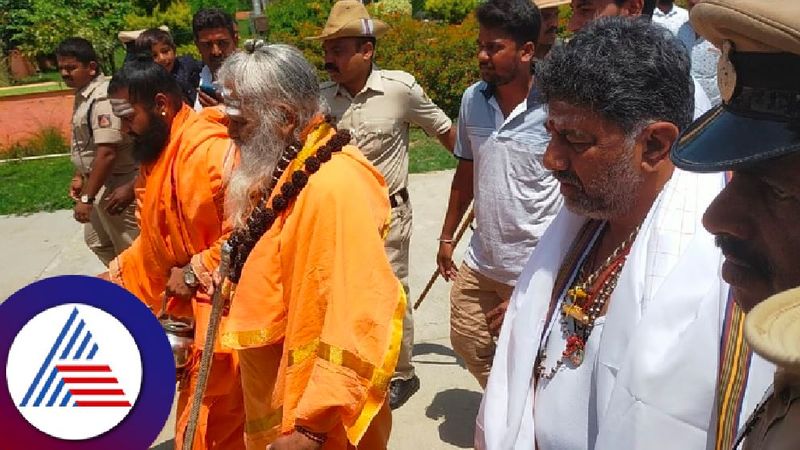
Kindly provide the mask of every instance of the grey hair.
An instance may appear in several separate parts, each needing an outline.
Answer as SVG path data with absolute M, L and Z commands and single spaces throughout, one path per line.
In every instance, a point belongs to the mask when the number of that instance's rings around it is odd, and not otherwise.
M 227 58 L 218 73 L 219 82 L 223 87 L 224 92 L 233 95 L 226 100 L 237 104 L 246 115 L 260 119 L 275 119 L 280 123 L 285 123 L 284 110 L 275 106 L 281 104 L 295 115 L 297 126 L 295 132 L 298 135 L 313 116 L 321 111 L 319 81 L 314 68 L 295 47 L 282 44 L 266 44 L 262 41 L 249 41 L 244 44 L 244 50 L 236 53 Z
M 270 176 L 286 146 L 293 140 L 299 141 L 299 135 L 315 114 L 321 111 L 320 89 L 315 69 L 295 47 L 278 44 L 266 44 L 261 40 L 246 42 L 243 50 L 229 57 L 221 67 L 218 74 L 224 97 L 226 110 L 229 115 L 240 115 L 257 124 L 254 134 L 238 142 L 241 162 L 231 177 L 226 194 L 225 209 L 237 229 L 243 227 L 247 216 L 254 206 L 252 192 L 259 187 L 271 182 Z M 291 118 L 286 116 L 291 113 L 295 122 L 294 136 L 283 138 L 277 130 Z
M 620 17 L 603 17 L 592 22 L 577 33 L 567 44 L 554 47 L 546 59 L 536 64 L 536 80 L 538 88 L 547 102 L 562 101 L 575 106 L 587 108 L 619 126 L 629 135 L 641 130 L 645 125 L 654 121 L 669 121 L 682 130 L 692 122 L 694 108 L 694 85 L 690 73 L 690 61 L 685 47 L 666 29 L 643 20 Z

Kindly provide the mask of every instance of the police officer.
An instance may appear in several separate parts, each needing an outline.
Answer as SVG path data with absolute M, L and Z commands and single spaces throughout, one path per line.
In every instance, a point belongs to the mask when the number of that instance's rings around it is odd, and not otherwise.
M 792 450 L 800 448 L 800 367 L 800 288 L 795 288 L 775 295 L 760 303 L 747 314 L 744 330 L 747 339 L 754 351 L 777 366 L 773 385 L 765 399 L 752 416 L 740 433 L 740 439 L 745 438 L 743 450 L 753 449 Z
M 106 266 L 119 254 L 131 244 L 139 232 L 135 216 L 134 193 L 134 181 L 139 172 L 132 153 L 132 141 L 121 133 L 121 121 L 113 114 L 107 96 L 108 79 L 102 75 L 96 54 L 90 42 L 84 39 L 72 37 L 62 41 L 55 51 L 60 73 L 66 84 L 75 90 L 75 96 L 72 123 L 71 158 L 76 170 L 69 189 L 69 195 L 75 200 L 74 219 L 84 224 L 84 237 L 88 246 Z
M 733 176 L 705 213 L 704 226 L 715 235 L 726 259 L 721 269 L 722 278 L 731 285 L 733 298 L 746 313 L 774 294 L 800 285 L 800 265 L 796 262 L 800 251 L 800 166 L 800 3 L 796 0 L 703 0 L 692 8 L 689 18 L 695 31 L 721 50 L 717 76 L 722 104 L 706 113 L 688 128 L 672 150 L 671 157 L 677 168 L 698 172 L 730 171 Z M 800 449 L 796 435 L 797 421 L 782 430 L 795 432 L 793 442 L 772 440 L 765 437 L 782 418 L 798 417 L 798 388 L 786 382 L 780 371 L 774 377 L 774 388 L 767 398 L 767 407 L 755 412 L 739 432 L 740 438 L 749 433 L 743 448 Z M 793 349 L 794 355 L 785 358 L 760 348 L 770 360 L 798 369 L 798 333 L 794 331 L 794 342 L 787 342 L 782 351 Z M 716 448 L 734 449 L 739 444 L 718 436 Z M 781 309 L 781 314 L 797 316 L 797 307 L 786 304 Z M 782 320 L 784 337 L 792 336 L 786 320 Z M 718 430 L 726 428 L 725 414 L 720 414 Z M 763 389 L 758 392 L 746 392 L 744 396 L 762 397 Z M 747 382 L 748 391 L 755 382 L 752 371 Z M 724 402 L 723 388 L 718 395 Z M 721 402 L 720 411 L 726 410 Z
M 356 0 L 343 0 L 335 3 L 321 35 L 311 38 L 321 40 L 324 53 L 325 68 L 332 80 L 321 85 L 321 95 L 327 102 L 340 129 L 351 129 L 355 143 L 383 175 L 388 185 L 392 214 L 390 229 L 386 242 L 387 253 L 396 275 L 402 281 L 407 297 L 409 292 L 408 283 L 409 248 L 412 219 L 412 212 L 407 188 L 409 156 L 409 125 L 414 124 L 422 128 L 427 134 L 436 136 L 443 146 L 452 151 L 455 139 L 455 130 L 446 114 L 430 100 L 413 76 L 403 71 L 379 69 L 373 62 L 377 39 L 389 29 L 384 22 L 370 18 L 363 4 Z M 412 302 L 409 301 L 404 321 L 403 340 L 397 367 L 390 388 L 390 407 L 397 408 L 419 389 L 419 383 L 410 360 L 413 346 L 413 333 Z

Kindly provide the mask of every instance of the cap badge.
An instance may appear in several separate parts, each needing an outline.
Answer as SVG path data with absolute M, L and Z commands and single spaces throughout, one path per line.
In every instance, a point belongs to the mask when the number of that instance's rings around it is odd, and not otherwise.
M 737 85 L 737 76 L 735 68 L 730 58 L 731 55 L 734 51 L 733 44 L 729 39 L 722 42 L 722 54 L 719 59 L 718 66 L 718 83 L 721 97 L 724 103 L 729 103 L 733 96 Z

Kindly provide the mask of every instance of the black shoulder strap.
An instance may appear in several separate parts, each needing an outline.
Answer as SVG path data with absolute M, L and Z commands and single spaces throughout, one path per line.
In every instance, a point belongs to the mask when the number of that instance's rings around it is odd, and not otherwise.
M 91 101 L 87 110 L 87 123 L 90 135 L 90 141 L 94 139 L 93 133 L 92 118 L 92 114 L 95 103 L 97 99 L 93 98 Z

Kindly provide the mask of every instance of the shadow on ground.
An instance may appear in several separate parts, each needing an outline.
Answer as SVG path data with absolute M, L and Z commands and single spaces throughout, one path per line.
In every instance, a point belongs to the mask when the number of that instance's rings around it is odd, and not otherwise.
M 441 344 L 431 343 L 419 343 L 414 345 L 413 350 L 414 364 L 437 365 L 458 365 L 463 368 L 465 368 L 463 360 L 450 348 Z M 437 355 L 441 356 L 452 357 L 454 361 L 445 361 L 426 359 L 424 355 Z
M 150 450 L 174 450 L 175 445 L 174 440 L 169 440 L 158 445 L 150 448 Z
M 439 437 L 442 441 L 461 448 L 473 448 L 474 440 L 474 426 L 482 395 L 477 392 L 464 389 L 451 389 L 437 393 L 430 405 L 426 410 L 426 416 L 434 420 L 445 419 L 439 425 Z

